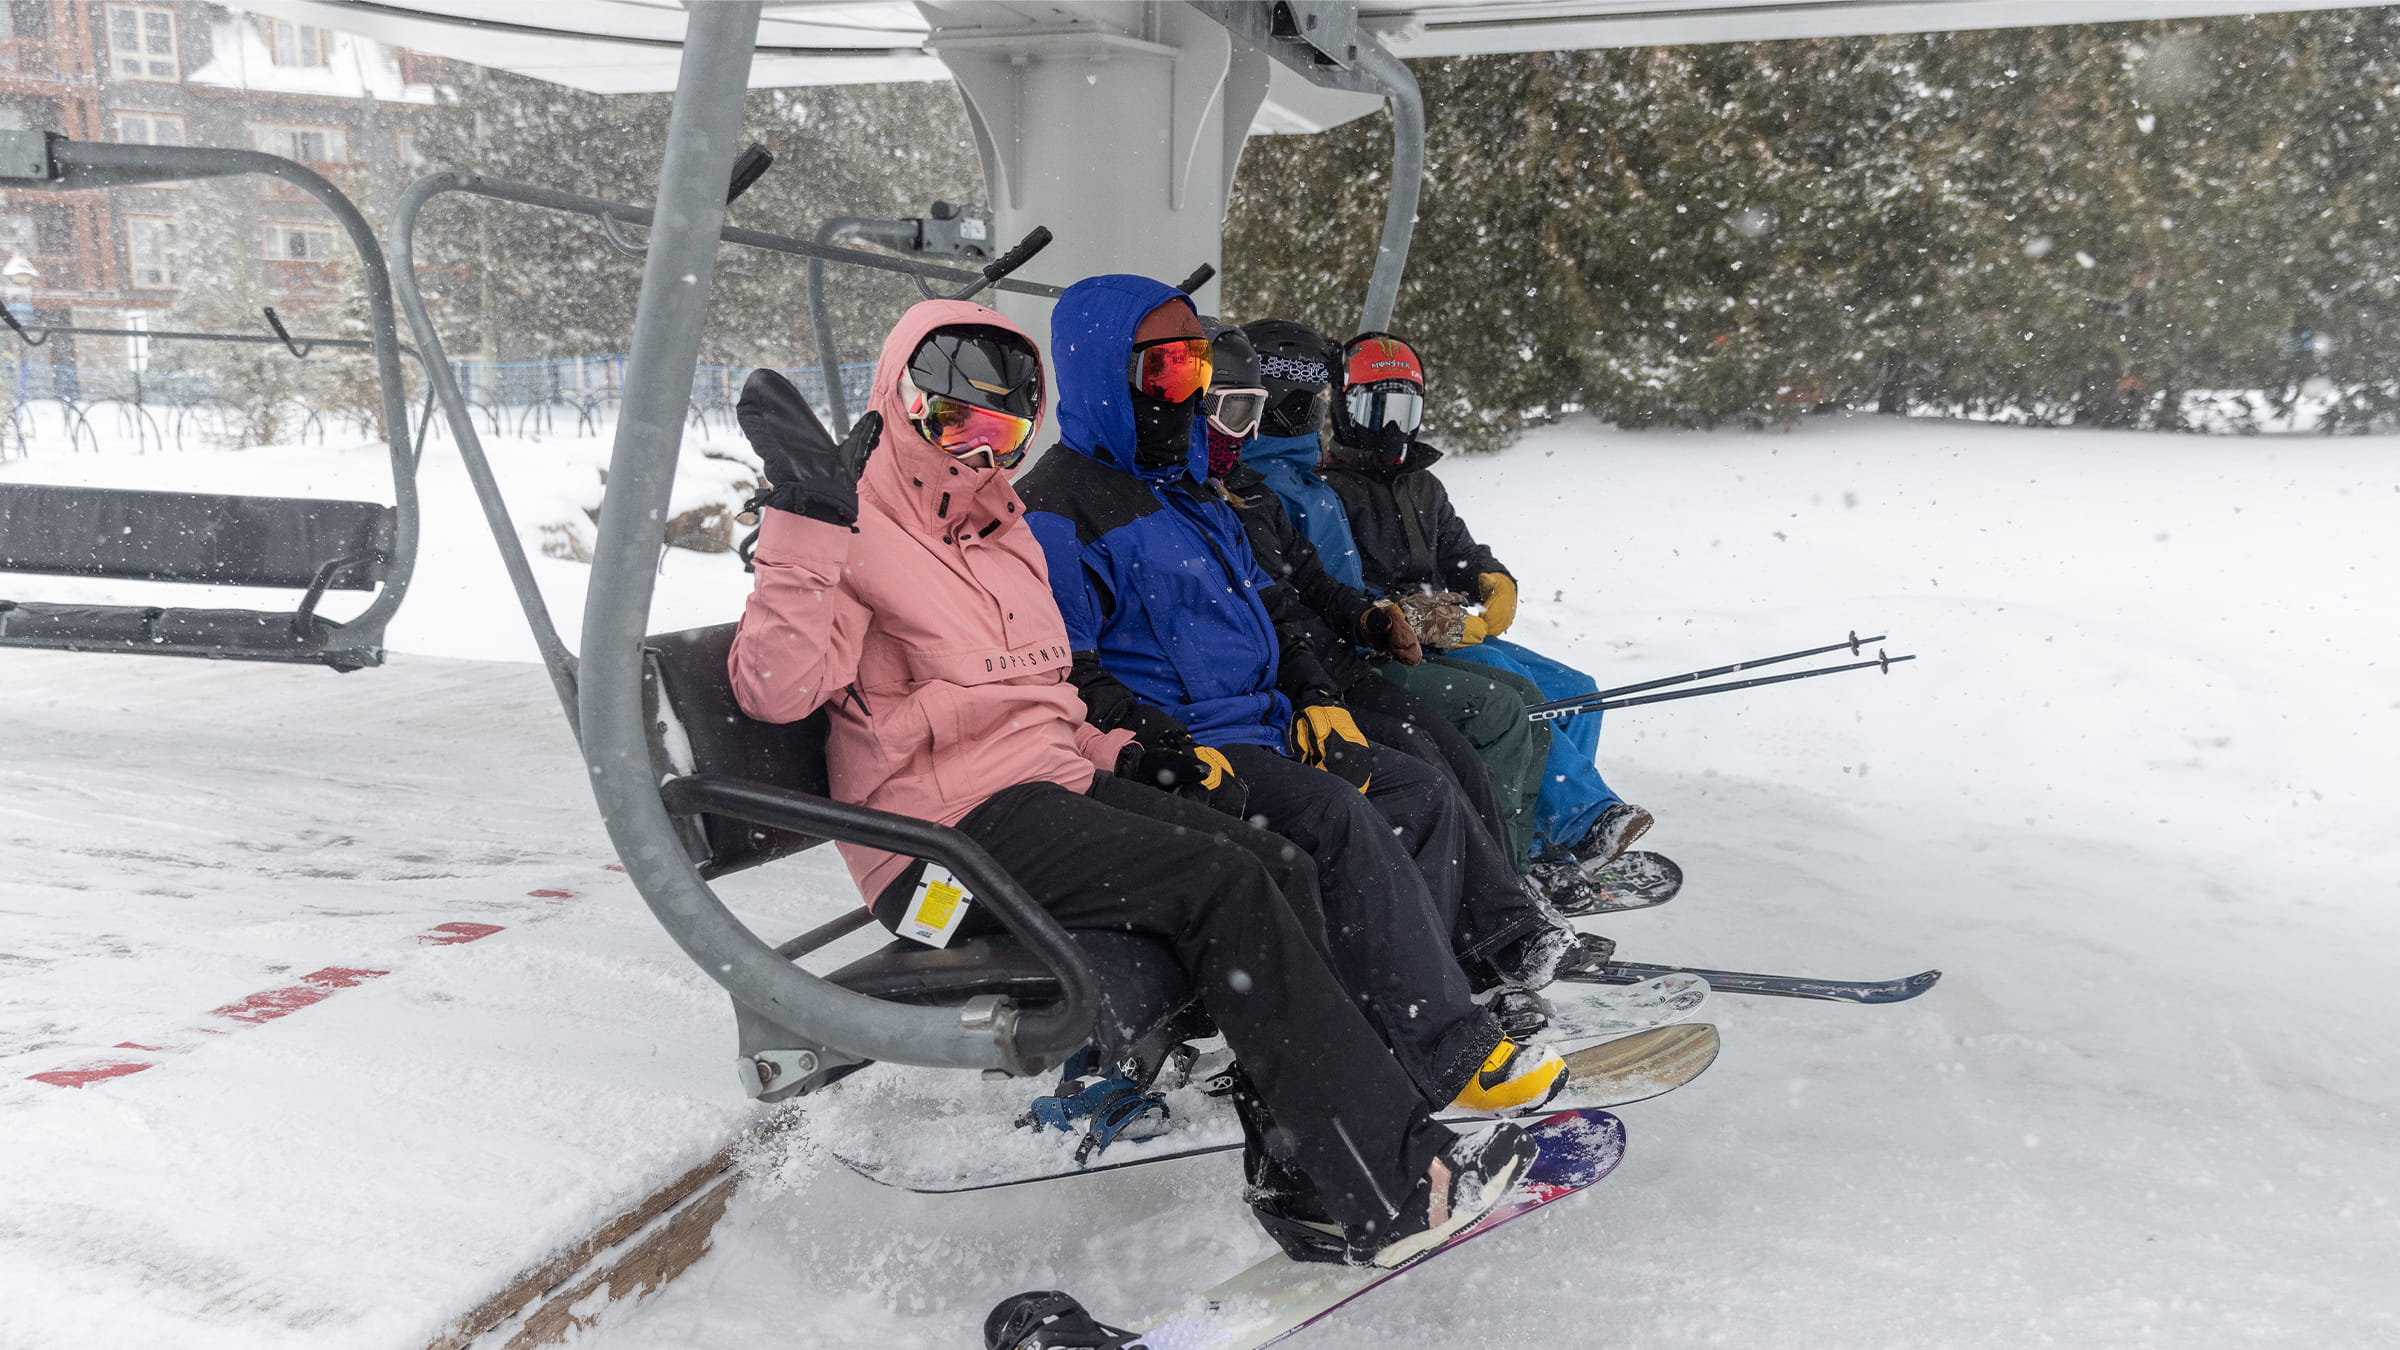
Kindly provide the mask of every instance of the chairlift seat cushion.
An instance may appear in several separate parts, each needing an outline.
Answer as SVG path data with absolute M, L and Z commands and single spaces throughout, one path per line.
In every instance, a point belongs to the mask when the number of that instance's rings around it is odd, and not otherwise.
M 329 564 L 348 559 L 331 573 L 330 589 L 369 591 L 382 582 L 393 548 L 395 510 L 379 503 L 327 499 L 257 497 L 11 483 L 0 484 L 0 570 L 306 590 Z
M 825 753 L 829 721 L 823 711 L 798 723 L 780 726 L 751 719 L 740 707 L 730 684 L 729 659 L 737 623 L 651 636 L 645 643 L 645 701 L 654 765 L 662 777 L 692 774 L 722 776 L 824 797 L 830 788 Z M 678 818 L 687 853 L 704 877 L 711 879 L 813 847 L 823 840 L 710 814 Z
M 335 648 L 330 645 L 337 626 L 313 614 L 296 630 L 294 614 L 231 609 L 211 610 L 136 606 L 57 604 L 0 600 L 0 645 L 91 652 L 136 653 L 325 665 L 344 672 L 382 664 L 381 648 Z

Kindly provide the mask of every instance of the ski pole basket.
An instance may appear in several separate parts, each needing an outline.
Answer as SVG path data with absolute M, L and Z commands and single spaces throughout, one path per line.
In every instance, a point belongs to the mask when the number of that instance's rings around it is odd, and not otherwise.
M 0 600 L 0 645 L 317 664 L 348 671 L 382 663 L 384 629 L 401 601 L 412 573 L 418 532 L 417 495 L 397 332 L 382 249 L 353 203 L 326 179 L 293 160 L 243 149 L 77 142 L 45 132 L 0 131 L 0 182 L 13 189 L 75 191 L 255 173 L 281 179 L 311 194 L 335 216 L 360 254 L 369 294 L 371 348 L 376 360 L 394 484 L 394 503 L 21 484 L 0 484 L 0 571 L 300 591 L 290 611 Z M 357 616 L 336 622 L 316 612 L 329 590 L 381 592 Z M 12 319 L 7 326 L 28 343 L 38 340 Z

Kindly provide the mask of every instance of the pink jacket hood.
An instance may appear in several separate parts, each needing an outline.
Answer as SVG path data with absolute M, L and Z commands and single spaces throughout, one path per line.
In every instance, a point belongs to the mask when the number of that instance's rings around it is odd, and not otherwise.
M 888 336 L 878 361 L 870 407 L 884 415 L 883 433 L 861 476 L 858 524 L 848 529 L 777 510 L 766 511 L 756 555 L 755 583 L 730 657 L 733 690 L 749 715 L 770 722 L 795 722 L 830 704 L 829 764 L 832 795 L 842 800 L 951 825 L 1002 788 L 1041 780 L 1084 791 L 1097 771 L 1110 771 L 1130 735 L 1098 732 L 1085 721 L 1082 699 L 1067 677 L 1072 660 L 1066 629 L 1049 588 L 1044 558 L 1005 470 L 963 466 L 916 434 L 904 415 L 899 385 L 909 357 L 932 330 L 961 323 L 1024 332 L 998 312 L 967 301 L 929 301 L 913 306 Z M 842 844 L 846 862 L 868 903 L 906 867 L 908 858 Z

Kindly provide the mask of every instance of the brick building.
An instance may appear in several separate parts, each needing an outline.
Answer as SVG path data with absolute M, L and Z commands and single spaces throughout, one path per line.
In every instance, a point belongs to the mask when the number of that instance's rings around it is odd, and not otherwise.
M 373 221 L 382 219 L 392 198 L 415 174 L 414 127 L 433 101 L 439 60 L 346 34 L 202 3 L 118 3 L 114 0 L 0 0 L 0 127 L 54 130 L 76 139 L 253 148 L 303 161 L 347 191 Z M 183 270 L 178 223 L 188 187 L 173 185 L 79 193 L 0 191 L 0 294 L 20 320 L 102 327 L 149 327 L 179 293 Z M 323 299 L 328 260 L 349 247 L 337 225 L 305 194 L 268 178 L 241 180 L 248 242 L 279 305 L 304 315 Z M 96 367 L 125 365 L 137 352 L 126 340 L 57 336 L 42 353 L 51 362 Z

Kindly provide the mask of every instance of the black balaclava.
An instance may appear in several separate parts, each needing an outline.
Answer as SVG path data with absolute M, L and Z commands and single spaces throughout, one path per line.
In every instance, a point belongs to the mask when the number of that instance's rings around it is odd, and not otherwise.
M 1257 354 L 1268 399 L 1258 434 L 1278 438 L 1315 434 L 1320 430 L 1334 355 L 1332 344 L 1300 323 L 1278 319 L 1260 319 L 1243 326 Z
M 1184 401 L 1172 403 L 1135 389 L 1130 391 L 1130 403 L 1136 432 L 1135 457 L 1137 465 L 1146 468 L 1169 468 L 1184 465 L 1189 458 L 1190 440 L 1198 416 L 1202 396 L 1197 394 Z

